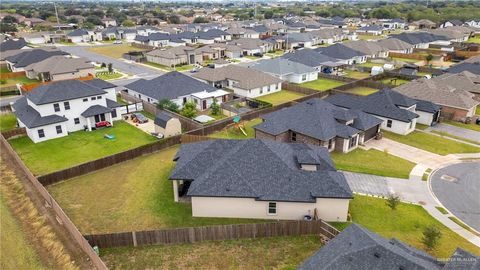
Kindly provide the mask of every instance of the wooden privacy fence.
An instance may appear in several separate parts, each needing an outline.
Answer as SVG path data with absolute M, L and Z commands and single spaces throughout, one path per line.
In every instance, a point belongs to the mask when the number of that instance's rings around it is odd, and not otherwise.
M 286 82 L 283 82 L 282 85 L 282 89 L 285 90 L 286 90 L 299 93 L 305 95 L 311 95 L 317 93 L 318 91 L 313 89 L 304 87 L 299 85 Z
M 207 241 L 222 241 L 226 240 L 263 238 L 268 237 L 291 236 L 319 234 L 329 239 L 333 239 L 340 232 L 322 220 L 308 221 L 285 221 L 270 223 L 236 224 L 180 228 L 145 231 L 92 235 L 84 235 L 85 239 L 93 246 L 97 246 L 103 248 L 133 246 L 142 246 L 155 245 L 174 244 L 191 243 Z
M 42 82 L 29 84 L 25 84 L 21 86 L 21 90 L 25 92 L 28 92 L 35 88 L 40 86 L 49 84 L 55 82 L 59 82 L 57 81 L 48 81 L 46 82 Z M 84 81 L 87 80 L 92 80 L 96 77 L 94 75 L 90 74 L 86 75 L 88 76 L 76 78 L 76 80 Z
M 319 71 L 318 76 L 319 78 L 323 78 L 328 79 L 335 80 L 348 83 L 356 81 L 357 79 L 346 77 L 329 74 L 323 73 L 321 73 Z
M 175 136 L 160 140 L 160 141 L 145 145 L 119 153 L 95 160 L 62 170 L 38 177 L 39 182 L 46 186 L 55 183 L 68 179 L 89 173 L 126 161 L 139 157 L 143 155 L 153 153 L 167 148 L 180 143 L 181 135 Z
M 93 265 L 99 270 L 108 269 L 104 263 L 79 231 L 74 224 L 64 212 L 60 206 L 48 192 L 42 184 L 38 180 L 28 169 L 20 158 L 10 145 L 2 134 L 0 134 L 0 143 L 1 149 L 9 158 L 13 162 L 20 168 L 33 188 L 42 196 L 46 203 L 56 215 L 57 219 L 68 232 L 75 245 L 82 249 L 90 259 Z
M 399 53 L 389 52 L 389 57 L 404 58 L 408 59 L 421 60 L 426 60 L 426 56 L 424 55 L 411 53 L 409 54 Z
M 17 128 L 15 129 L 2 132 L 3 136 L 5 139 L 9 139 L 16 136 L 21 136 L 26 135 L 26 129 L 24 128 Z
M 14 72 L 4 73 L 0 73 L 0 79 L 5 79 L 21 77 L 26 75 L 25 71 L 21 71 L 19 72 Z

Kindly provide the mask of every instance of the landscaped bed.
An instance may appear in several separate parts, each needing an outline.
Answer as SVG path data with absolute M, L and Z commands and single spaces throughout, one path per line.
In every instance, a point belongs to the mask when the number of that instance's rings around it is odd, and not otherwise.
M 145 62 L 144 64 L 157 68 L 161 69 L 165 71 L 180 71 L 178 72 L 188 71 L 192 70 L 194 67 L 194 65 L 180 65 L 175 67 L 175 68 L 159 64 L 151 62 Z
M 243 122 L 243 128 L 247 135 L 246 137 L 245 134 L 244 134 L 238 129 L 232 125 L 230 127 L 226 128 L 221 131 L 209 135 L 209 137 L 225 139 L 250 139 L 255 137 L 255 130 L 254 132 L 253 126 L 254 126 L 262 122 L 261 118 L 257 118 L 252 120 Z
M 358 95 L 365 96 L 378 92 L 378 89 L 367 87 L 363 87 L 359 86 L 361 87 L 355 87 L 348 90 L 346 91 L 349 93 Z
M 113 127 L 101 129 L 92 132 L 80 131 L 71 133 L 67 136 L 42 142 L 35 144 L 26 136 L 9 140 L 10 143 L 25 163 L 34 174 L 41 175 L 70 167 L 86 162 L 117 153 L 156 141 L 157 139 L 122 121 L 116 121 Z M 113 134 L 116 138 L 113 140 L 104 139 L 104 134 Z
M 385 137 L 396 141 L 402 143 L 437 154 L 444 155 L 459 153 L 476 153 L 480 152 L 480 147 L 477 147 L 462 143 L 452 140 L 433 135 L 418 131 L 415 131 L 407 135 L 402 135 L 384 131 Z
M 174 165 L 173 158 L 179 147 L 174 147 L 159 152 L 109 167 L 91 174 L 68 180 L 48 187 L 49 191 L 62 207 L 77 226 L 83 234 L 146 230 L 173 227 L 182 227 L 237 223 L 262 222 L 258 220 L 218 218 L 204 218 L 192 217 L 191 207 L 190 203 L 178 203 L 174 202 L 172 181 L 167 180 Z
M 110 269 L 116 269 L 239 269 L 294 269 L 321 247 L 319 236 L 291 236 L 289 237 L 278 237 L 255 239 L 248 239 L 187 244 L 168 246 L 155 246 L 136 248 L 122 248 L 102 249 L 100 255 Z
M 10 130 L 16 128 L 16 118 L 15 114 L 11 113 L 7 113 L 9 114 L 0 114 L 0 131 L 5 131 Z
M 276 105 L 284 103 L 295 100 L 304 96 L 305 95 L 303 95 L 299 93 L 286 90 L 281 90 L 281 91 L 274 93 L 262 96 L 255 98 L 261 101 L 267 102 L 275 106 Z
M 387 153 L 372 149 L 369 150 L 357 149 L 347 153 L 332 152 L 331 156 L 338 170 L 350 171 L 354 172 L 378 175 L 383 176 L 400 178 L 404 178 L 408 179 L 410 172 L 416 164 L 401 158 L 391 155 Z
M 117 72 L 98 72 L 94 75 L 98 78 L 104 80 L 110 80 L 117 79 L 123 76 L 121 73 Z
M 321 78 L 314 81 L 312 81 L 300 84 L 300 86 L 320 91 L 323 91 L 337 87 L 346 84 L 343 82 L 329 79 Z

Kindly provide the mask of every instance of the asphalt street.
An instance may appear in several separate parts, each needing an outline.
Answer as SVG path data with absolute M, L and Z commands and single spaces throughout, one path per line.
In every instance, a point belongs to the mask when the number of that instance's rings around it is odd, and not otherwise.
M 466 163 L 455 164 L 443 168 L 434 173 L 431 177 L 431 183 L 432 191 L 438 199 L 450 212 L 469 225 L 479 231 L 480 231 L 480 162 L 468 162 Z

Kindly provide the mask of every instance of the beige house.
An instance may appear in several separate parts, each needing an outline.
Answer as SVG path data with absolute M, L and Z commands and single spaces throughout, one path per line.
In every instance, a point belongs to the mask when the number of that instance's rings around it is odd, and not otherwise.
M 88 76 L 90 74 L 94 74 L 94 67 L 92 63 L 88 60 L 84 58 L 72 58 L 58 55 L 51 57 L 39 62 L 34 63 L 25 67 L 26 76 L 31 79 L 38 79 L 43 82 L 48 81 L 53 81 L 62 80 L 75 79 Z
M 156 115 L 154 122 L 155 126 L 155 132 L 161 134 L 165 137 L 169 137 L 181 134 L 182 131 L 181 127 L 181 123 L 178 118 L 173 117 L 168 114 L 164 112 L 161 112 Z
M 190 64 L 194 64 L 199 63 L 200 65 L 203 61 L 200 52 L 196 51 L 195 48 L 186 46 L 180 46 L 167 49 L 157 49 L 146 53 L 146 58 L 148 62 L 150 62 L 170 67 L 181 65 Z
M 175 158 L 176 166 L 169 179 L 173 182 L 174 201 L 192 201 L 192 216 L 203 217 L 253 218 L 283 220 L 298 220 L 306 217 L 322 219 L 328 221 L 346 221 L 352 192 L 347 183 L 344 175 L 336 170 L 327 150 L 323 147 L 306 144 L 294 143 L 289 144 L 275 141 L 251 139 L 247 140 L 224 140 L 218 139 L 182 145 Z

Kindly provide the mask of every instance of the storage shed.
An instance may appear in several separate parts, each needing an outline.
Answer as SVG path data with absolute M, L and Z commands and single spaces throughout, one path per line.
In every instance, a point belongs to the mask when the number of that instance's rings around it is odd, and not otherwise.
M 164 135 L 164 137 L 168 137 L 177 135 L 181 134 L 181 124 L 179 119 L 174 117 L 173 117 L 167 113 L 163 112 L 161 112 L 156 115 L 154 122 L 155 126 L 155 131 L 156 133 L 160 133 Z

